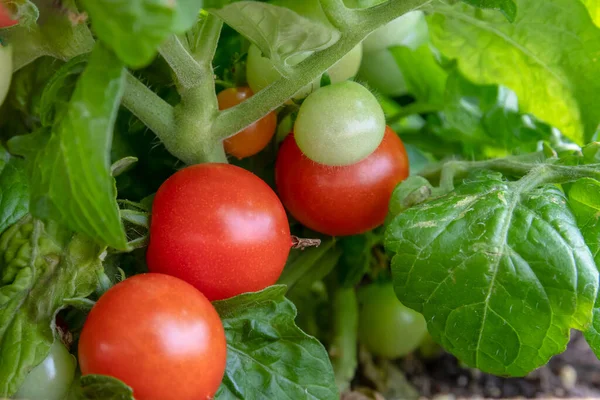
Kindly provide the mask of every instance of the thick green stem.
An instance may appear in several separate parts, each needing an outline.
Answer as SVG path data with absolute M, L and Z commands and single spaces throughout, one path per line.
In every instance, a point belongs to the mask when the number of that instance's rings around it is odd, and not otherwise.
M 161 46 L 159 50 L 160 53 L 170 66 L 177 78 L 178 87 L 184 89 L 192 88 L 198 86 L 205 76 L 204 72 L 196 61 L 186 49 L 176 35 L 171 35 Z
M 173 107 L 170 105 L 131 74 L 127 72 L 126 79 L 126 86 L 122 101 L 124 106 L 128 109 L 147 126 L 164 142 L 174 138 L 176 130 L 175 127 L 175 116 Z
M 353 10 L 345 9 L 344 13 L 348 13 L 351 29 L 344 33 L 339 41 L 330 47 L 313 55 L 291 69 L 289 75 L 278 80 L 249 99 L 234 107 L 220 112 L 213 126 L 213 137 L 224 139 L 237 133 L 261 118 L 288 100 L 303 87 L 317 79 L 334 64 L 363 40 L 373 31 L 400 16 L 425 4 L 432 0 L 392 0 L 381 5 L 365 10 Z M 327 12 L 334 16 L 340 13 L 339 3 L 335 0 L 324 0 L 323 5 Z
M 212 63 L 217 46 L 223 22 L 215 16 L 209 15 L 204 20 L 198 36 L 198 42 L 193 45 L 194 57 L 185 47 L 177 36 L 173 35 L 161 46 L 160 52 L 171 67 L 177 78 L 179 92 L 181 96 L 181 101 L 174 111 L 174 119 L 175 135 L 165 138 L 159 136 L 169 151 L 187 164 L 192 164 L 210 162 L 228 162 L 223 147 L 222 139 L 212 134 L 212 127 L 218 113 L 218 107 Z
M 341 393 L 350 388 L 350 383 L 355 374 L 357 366 L 357 347 L 358 325 L 358 304 L 354 287 L 348 288 L 336 287 L 334 291 L 332 299 L 331 308 L 333 324 L 331 343 L 329 347 L 329 353 L 334 371 L 336 382 Z
M 343 0 L 320 0 L 323 9 L 330 23 L 341 32 L 348 32 L 353 26 L 357 24 L 354 13 L 344 5 Z
M 212 65 L 222 27 L 222 21 L 213 15 L 208 15 L 204 21 L 200 33 L 194 59 L 189 53 L 188 57 L 194 61 L 199 78 L 194 84 L 180 90 L 181 102 L 176 111 L 176 117 L 179 130 L 178 134 L 179 138 L 177 152 L 180 159 L 189 164 L 212 162 L 228 163 L 223 146 L 222 139 L 213 133 L 213 126 L 218 114 L 218 103 L 215 88 L 215 82 Z

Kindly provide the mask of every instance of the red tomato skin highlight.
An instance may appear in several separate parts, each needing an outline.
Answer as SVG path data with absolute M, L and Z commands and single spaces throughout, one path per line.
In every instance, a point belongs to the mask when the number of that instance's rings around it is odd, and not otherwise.
M 346 166 L 329 166 L 316 163 L 305 156 L 298 147 L 292 133 L 285 139 L 280 148 L 276 164 L 276 183 L 279 195 L 287 210 L 302 224 L 316 231 L 333 236 L 343 236 L 364 233 L 382 224 L 386 216 L 391 195 L 397 184 L 407 178 L 409 174 L 408 156 L 401 139 L 387 126 L 383 141 L 373 153 L 358 163 Z
M 167 275 L 150 273 L 133 276 L 119 283 L 107 291 L 98 301 L 89 314 L 82 330 L 78 350 L 80 366 L 83 375 L 98 374 L 116 377 L 132 387 L 136 400 L 195 400 L 212 398 L 220 385 L 226 366 L 226 341 L 222 322 L 212 304 L 195 288 L 182 280 Z
M 0 28 L 7 28 L 15 25 L 18 24 L 18 21 L 11 18 L 10 14 L 7 8 L 0 1 Z
M 164 273 L 178 277 L 193 285 L 211 301 L 228 298 L 242 293 L 262 290 L 276 282 L 284 267 L 292 245 L 287 217 L 281 201 L 267 184 L 255 175 L 239 167 L 226 164 L 201 164 L 188 167 L 177 172 L 164 182 L 157 192 L 153 204 L 150 231 L 150 240 L 146 259 L 150 271 Z

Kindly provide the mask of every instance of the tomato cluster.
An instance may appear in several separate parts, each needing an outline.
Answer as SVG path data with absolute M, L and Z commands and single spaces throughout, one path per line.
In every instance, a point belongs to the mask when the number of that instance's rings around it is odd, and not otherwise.
M 333 84 L 323 87 L 312 85 L 304 93 L 305 99 L 297 112 L 293 129 L 280 145 L 274 172 L 277 193 L 253 173 L 234 165 L 215 163 L 188 166 L 175 173 L 160 186 L 153 200 L 146 260 L 149 273 L 133 276 L 115 285 L 102 295 L 89 314 L 81 333 L 78 348 L 81 373 L 114 376 L 133 388 L 135 399 L 205 399 L 215 395 L 225 371 L 227 347 L 223 324 L 211 301 L 226 299 L 243 293 L 258 291 L 277 283 L 293 245 L 286 210 L 303 225 L 317 232 L 335 236 L 354 235 L 370 230 L 383 223 L 392 191 L 399 182 L 408 176 L 408 159 L 402 141 L 386 124 L 383 112 L 375 96 L 363 86 L 347 79 L 356 73 L 360 59 L 355 60 L 357 49 L 348 58 L 354 65 L 347 69 L 342 61 L 330 69 Z M 222 143 L 228 154 L 239 159 L 254 156 L 272 142 L 277 126 L 277 114 L 272 112 Z M 248 69 L 250 87 L 227 88 L 217 95 L 220 110 L 233 107 L 250 98 L 257 87 Z M 48 362 L 69 353 L 62 347 L 54 348 Z M 60 391 L 69 385 L 68 372 Z M 252 51 L 251 47 L 248 65 L 253 66 Z M 44 375 L 39 370 L 33 378 Z
M 375 228 L 385 220 L 390 196 L 395 186 L 408 175 L 408 158 L 401 140 L 385 123 L 380 107 L 371 93 L 355 82 L 343 82 L 320 89 L 311 94 L 300 108 L 293 132 L 281 143 L 275 170 L 278 195 L 260 178 L 240 167 L 217 163 L 194 165 L 180 170 L 163 183 L 154 197 L 150 227 L 150 240 L 146 257 L 149 274 L 137 275 L 118 284 L 103 295 L 89 314 L 79 341 L 79 356 L 82 374 L 102 374 L 117 377 L 132 387 L 137 399 L 188 399 L 209 398 L 215 394 L 225 370 L 226 344 L 222 322 L 209 301 L 225 299 L 242 293 L 260 290 L 277 282 L 292 246 L 290 230 L 284 206 L 299 222 L 316 231 L 331 235 L 353 235 Z M 239 158 L 255 155 L 270 142 L 276 127 L 276 115 L 272 113 L 224 142 L 228 153 Z M 252 95 L 251 89 L 243 87 L 222 91 L 218 97 L 221 108 L 234 106 Z M 318 112 L 328 105 L 328 112 Z

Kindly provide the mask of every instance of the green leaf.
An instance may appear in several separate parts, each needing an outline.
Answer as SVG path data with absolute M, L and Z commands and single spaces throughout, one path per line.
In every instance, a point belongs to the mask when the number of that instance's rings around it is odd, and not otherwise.
M 445 122 L 459 133 L 452 140 L 475 145 L 494 147 L 509 151 L 518 149 L 522 152 L 528 152 L 535 151 L 539 142 L 543 140 L 549 140 L 553 134 L 551 127 L 539 121 L 534 117 L 520 112 L 518 100 L 515 93 L 505 87 L 496 85 L 476 85 L 464 78 L 458 71 L 454 70 L 448 78 L 444 100 L 444 112 Z
M 66 64 L 62 65 L 45 85 L 40 99 L 39 112 L 42 125 L 48 127 L 52 126 L 57 112 L 62 112 L 66 110 L 70 99 L 78 78 L 85 68 L 88 58 L 88 54 L 84 54 L 69 60 Z
M 296 64 L 315 52 L 326 48 L 337 42 L 340 36 L 339 32 L 319 22 L 301 16 L 286 8 L 265 3 L 250 1 L 241 1 L 226 6 L 218 10 L 211 10 L 211 12 L 221 18 L 227 24 L 247 38 L 259 48 L 265 57 L 269 58 L 280 73 L 285 76 L 288 67 Z
M 28 134 L 39 126 L 39 121 L 41 118 L 40 107 L 41 97 L 47 83 L 63 62 L 51 57 L 41 57 L 14 73 L 12 79 L 10 90 L 3 106 L 1 109 L 4 113 L 0 118 L 2 122 L 2 130 L 6 129 L 10 134 L 4 137 L 8 138 L 12 136 Z M 22 128 L 18 128 L 18 123 L 22 124 Z
M 0 237 L 0 351 L 0 396 L 9 397 L 17 391 L 29 371 L 45 359 L 54 340 L 52 325 L 56 313 L 64 304 L 64 299 L 76 297 L 87 297 L 95 289 L 97 282 L 97 273 L 103 269 L 99 257 L 103 250 L 89 239 L 79 235 L 75 235 L 54 223 L 44 224 L 40 221 L 27 216 L 7 229 Z
M 517 7 L 513 0 L 462 0 L 463 2 L 471 5 L 477 7 L 482 8 L 493 9 L 501 11 L 510 22 L 514 22 L 517 12 Z
M 0 146 L 0 233 L 25 216 L 29 211 L 29 185 L 23 160 L 10 156 L 6 150 Z
M 228 344 L 227 367 L 222 384 L 214 399 L 242 399 L 247 400 L 296 398 L 325 400 L 329 399 L 334 400 L 339 398 L 331 364 L 326 351 L 319 341 L 301 331 L 295 324 L 296 310 L 293 304 L 284 297 L 287 287 L 280 285 L 270 287 L 260 292 L 243 294 L 230 299 L 213 303 L 220 315 L 225 329 Z
M 592 19 L 597 26 L 600 26 L 600 3 L 596 0 L 582 0 L 583 3 L 587 8 L 589 12 Z
M 159 45 L 171 34 L 181 34 L 188 30 L 196 22 L 199 12 L 202 7 L 202 0 L 82 0 L 85 9 L 89 14 L 92 20 L 92 26 L 100 39 L 108 46 L 130 67 L 139 68 L 149 64 L 157 54 Z
M 68 400 L 134 400 L 133 394 L 133 390 L 128 386 L 119 380 L 110 376 L 96 375 L 87 375 L 81 377 L 78 385 L 74 386 Z
M 582 233 L 594 257 L 596 266 L 600 266 L 600 182 L 589 178 L 584 178 L 574 183 L 568 192 L 570 205 L 576 217 Z M 596 355 L 600 359 L 600 295 L 596 300 L 594 307 L 592 323 L 584 333 L 585 338 Z
M 41 56 L 51 56 L 66 61 L 73 57 L 91 51 L 94 44 L 93 38 L 83 18 L 73 6 L 58 7 L 50 1 L 39 2 L 35 4 L 28 0 L 11 0 L 11 6 L 17 10 L 16 15 L 20 22 L 17 26 L 0 31 L 0 39 L 4 39 L 9 43 L 16 43 L 13 47 L 13 71 L 18 70 Z M 39 17 L 41 23 L 37 23 Z
M 506 182 L 499 173 L 479 172 L 468 179 L 453 192 L 409 209 L 394 218 L 386 230 L 386 249 L 393 253 L 392 269 L 396 294 L 403 304 L 422 313 L 428 322 L 428 329 L 437 342 L 468 365 L 496 375 L 522 376 L 544 364 L 554 355 L 564 351 L 568 342 L 571 328 L 583 330 L 589 325 L 598 287 L 598 273 L 594 261 L 562 193 L 557 187 L 549 185 L 531 189 L 531 176 L 516 182 Z
M 27 157 L 32 168 L 32 213 L 37 217 L 55 219 L 75 231 L 87 234 L 98 242 L 119 249 L 127 249 L 126 240 L 117 205 L 113 178 L 111 174 L 110 153 L 112 132 L 124 85 L 124 68 L 112 53 L 99 44 L 91 55 L 87 67 L 79 79 L 63 118 L 55 122 L 51 135 L 43 148 Z M 34 145 L 40 147 L 39 141 L 25 136 L 12 139 L 9 146 L 18 146 L 20 141 L 39 142 Z
M 447 72 L 441 67 L 430 49 L 429 44 L 425 44 L 414 50 L 408 47 L 401 46 L 389 48 L 405 79 L 408 91 L 416 97 L 419 102 L 442 105 L 443 103 L 447 77 Z
M 542 1 L 516 0 L 518 13 L 513 24 L 494 11 L 478 10 L 465 5 L 447 6 L 437 3 L 428 19 L 433 44 L 448 58 L 457 60 L 460 71 L 470 80 L 478 84 L 502 84 L 515 92 L 521 103 L 522 111 L 531 114 L 557 128 L 565 135 L 580 144 L 593 135 L 600 120 L 600 111 L 596 103 L 596 95 L 600 90 L 600 81 L 587 78 L 600 75 L 600 64 L 595 61 L 600 51 L 600 31 L 593 23 L 583 4 L 572 0 L 550 0 Z

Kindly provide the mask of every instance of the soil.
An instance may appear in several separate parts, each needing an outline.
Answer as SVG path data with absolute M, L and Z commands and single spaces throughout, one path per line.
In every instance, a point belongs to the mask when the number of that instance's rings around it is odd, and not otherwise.
M 463 367 L 454 356 L 444 353 L 435 359 L 423 360 L 415 356 L 406 358 L 395 364 L 370 359 L 368 355 L 361 354 L 361 365 L 362 375 L 353 393 L 345 393 L 344 400 L 358 399 L 399 400 L 433 399 L 438 400 L 469 399 L 481 399 L 536 398 L 551 399 L 555 398 L 600 399 L 600 362 L 591 350 L 580 332 L 574 332 L 568 348 L 564 353 L 554 357 L 546 366 L 542 367 L 523 378 L 503 378 L 483 373 L 477 370 Z M 368 385 L 375 390 L 365 389 Z

